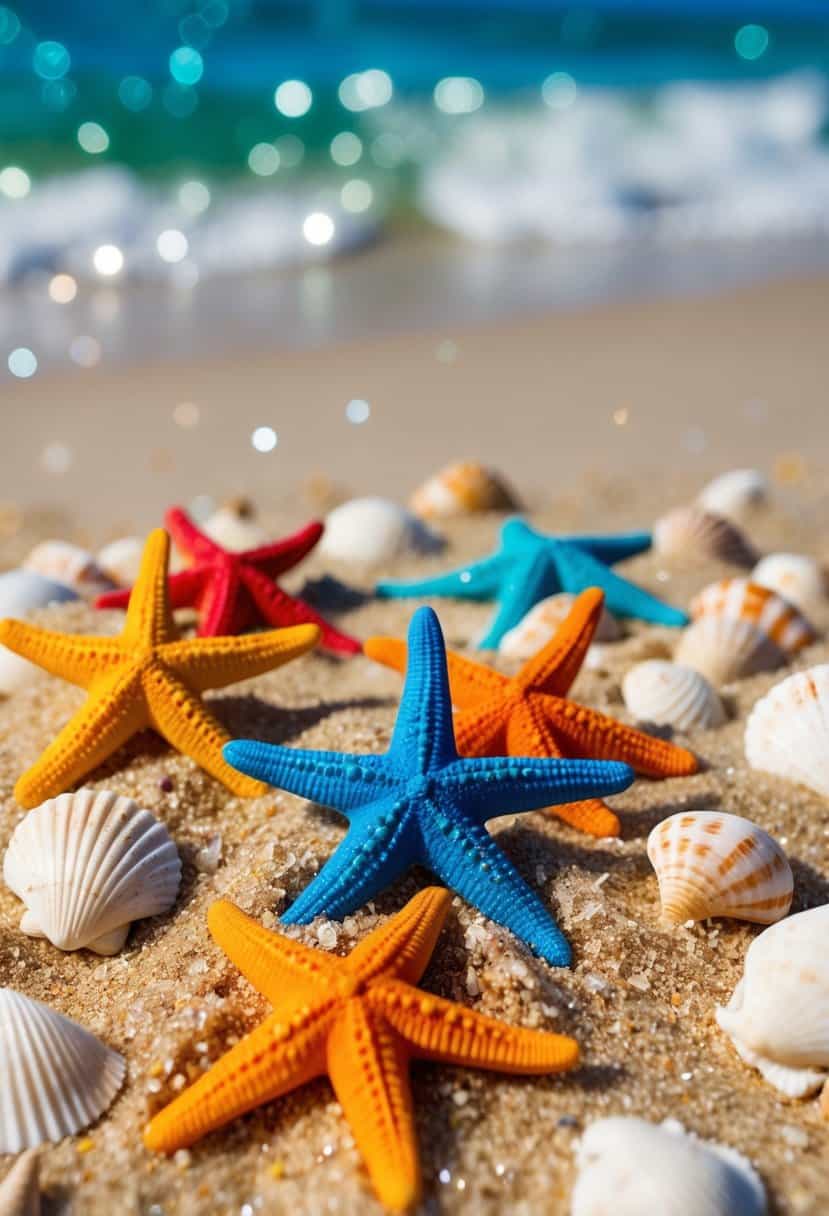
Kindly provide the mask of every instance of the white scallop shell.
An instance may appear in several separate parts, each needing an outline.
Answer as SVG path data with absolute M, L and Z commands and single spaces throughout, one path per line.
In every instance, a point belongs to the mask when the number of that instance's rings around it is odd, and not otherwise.
M 37 1150 L 31 1149 L 23 1153 L 15 1162 L 11 1169 L 0 1184 L 0 1216 L 40 1216 L 41 1210 L 39 1183 L 39 1163 Z
M 657 520 L 653 526 L 653 543 L 655 551 L 666 556 L 674 556 L 700 560 L 714 559 L 749 569 L 757 560 L 757 554 L 747 537 L 732 521 L 708 511 L 696 504 L 677 508 Z
M 229 505 L 221 507 L 208 517 L 202 529 L 213 541 L 230 551 L 241 552 L 265 544 L 268 538 L 263 528 L 250 516 Z
M 430 478 L 411 495 L 410 505 L 415 514 L 425 519 L 436 519 L 490 510 L 514 510 L 519 508 L 516 498 L 499 474 L 475 462 L 454 462 Z
M 788 913 L 793 895 L 793 876 L 784 851 L 772 837 L 757 825 L 741 817 L 717 811 L 694 811 L 675 814 L 657 825 L 648 836 L 647 852 L 658 879 L 663 918 L 674 925 L 720 915 L 765 924 L 778 921 Z
M 806 786 L 829 799 L 829 664 L 823 664 L 793 674 L 776 685 L 755 704 L 747 720 L 745 734 L 745 754 L 750 767 L 777 775 Z
M 716 1009 L 717 1022 L 733 1042 L 740 1056 L 757 1069 L 771 1084 L 789 1097 L 802 1097 L 816 1091 L 829 1077 L 829 957 L 826 946 L 829 935 L 829 904 L 791 916 L 766 930 L 751 943 L 746 955 L 743 974 L 727 1006 Z
M 52 581 L 33 571 L 24 569 L 14 569 L 0 575 L 0 618 L 9 617 L 24 618 L 33 612 L 50 604 L 75 600 L 79 597 L 70 587 Z M 0 645 L 0 693 L 9 694 L 31 682 L 38 675 L 40 668 Z
M 516 659 L 529 659 L 548 643 L 569 615 L 577 597 L 569 593 L 559 593 L 542 600 L 533 607 L 518 624 L 504 634 L 498 648 L 500 653 Z M 614 641 L 620 637 L 621 629 L 616 619 L 603 608 L 594 637 L 595 642 Z
M 15 829 L 5 856 L 3 872 L 7 885 L 27 906 L 20 927 L 28 935 L 45 937 L 61 950 L 89 949 L 100 954 L 116 954 L 124 944 L 132 921 L 165 912 L 174 904 L 180 882 L 181 862 L 166 827 L 128 798 L 105 791 L 82 790 L 47 801 L 29 813 Z
M 377 497 L 367 497 L 348 501 L 335 508 L 326 518 L 325 529 L 320 545 L 320 552 L 330 558 L 345 562 L 374 564 L 412 553 L 436 552 L 443 547 L 444 541 L 415 516 L 393 502 Z
M 679 730 L 707 729 L 721 725 L 726 717 L 723 706 L 715 690 L 703 675 L 689 667 L 658 659 L 638 663 L 627 672 L 622 683 L 622 692 L 626 706 L 637 719 L 659 725 L 669 725 Z
M 109 578 L 119 587 L 129 587 L 137 580 L 144 543 L 140 537 L 123 537 L 115 540 L 104 546 L 98 553 L 96 559 L 98 564 Z
M 579 1145 L 577 1160 L 579 1172 L 571 1198 L 570 1216 L 764 1216 L 768 1212 L 763 1184 L 749 1162 L 735 1149 L 696 1139 L 673 1120 L 657 1125 L 636 1117 L 612 1117 L 594 1121 L 586 1130 Z
M 698 496 L 696 501 L 705 509 L 740 523 L 757 508 L 767 505 L 770 498 L 771 490 L 768 478 L 757 469 L 735 469 L 719 476 L 705 486 Z
M 74 1134 L 95 1121 L 111 1104 L 124 1079 L 125 1065 L 123 1058 L 82 1027 L 49 1007 L 8 988 L 0 988 L 0 1077 L 4 1078 L 0 1106 L 0 1153 L 14 1153 Z
M 55 582 L 69 587 L 80 595 L 89 598 L 113 589 L 114 583 L 99 565 L 93 554 L 76 545 L 65 541 L 52 539 L 39 543 L 29 554 L 23 564 L 23 569 L 33 571 Z
M 810 620 L 818 622 L 829 609 L 829 580 L 826 569 L 815 559 L 805 555 L 786 553 L 776 553 L 764 557 L 751 572 L 751 581 L 774 591 L 799 608 Z

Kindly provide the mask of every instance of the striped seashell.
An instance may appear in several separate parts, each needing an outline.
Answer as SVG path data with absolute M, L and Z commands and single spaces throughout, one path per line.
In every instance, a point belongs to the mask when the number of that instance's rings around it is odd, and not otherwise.
M 804 1097 L 820 1088 L 829 1076 L 829 956 L 825 947 L 829 936 L 829 904 L 793 915 L 763 932 L 750 945 L 745 958 L 743 974 L 727 1006 L 716 1009 L 716 1020 L 732 1041 L 740 1056 L 781 1092 L 791 1098 Z
M 105 791 L 82 790 L 47 801 L 29 813 L 15 829 L 5 856 L 3 872 L 7 885 L 27 906 L 20 927 L 28 935 L 45 937 L 61 950 L 89 949 L 103 955 L 115 954 L 123 947 L 132 921 L 166 912 L 175 902 L 181 875 L 180 858 L 165 826 L 130 799 Z
M 790 675 L 775 686 L 755 704 L 747 720 L 745 734 L 745 754 L 750 767 L 779 776 L 806 786 L 829 799 L 829 664 L 823 664 Z
M 618 1116 L 596 1120 L 586 1130 L 578 1147 L 577 1162 L 579 1171 L 571 1199 L 570 1216 L 664 1216 L 764 1216 L 768 1211 L 763 1183 L 749 1162 L 733 1148 L 697 1139 L 673 1119 L 658 1125 L 639 1118 Z
M 751 573 L 751 581 L 776 592 L 799 609 L 812 621 L 819 622 L 829 609 L 829 576 L 825 567 L 809 556 L 785 553 L 770 554 L 762 559 Z
M 0 1184 L 0 1216 L 40 1216 L 41 1212 L 39 1181 L 39 1163 L 37 1151 L 30 1148 L 17 1159 L 9 1172 Z
M 497 473 L 475 462 L 454 462 L 433 476 L 413 493 L 410 500 L 410 506 L 414 513 L 424 519 L 435 519 L 486 511 L 507 511 L 520 509 L 520 505 L 512 491 Z
M 705 509 L 738 523 L 742 522 L 755 510 L 768 504 L 771 493 L 769 479 L 757 469 L 738 469 L 722 474 L 706 485 L 697 497 L 697 502 Z
M 744 578 L 732 578 L 712 584 L 701 591 L 691 603 L 692 624 L 683 631 L 674 655 L 675 660 L 700 672 L 716 685 L 784 665 L 801 649 L 815 640 L 814 629 L 799 610 L 775 593 Z
M 706 678 L 695 670 L 676 663 L 655 659 L 639 663 L 627 672 L 622 683 L 622 693 L 627 708 L 641 721 L 671 726 L 679 730 L 707 729 L 721 725 L 726 717 L 722 702 Z
M 728 813 L 699 811 L 675 814 L 657 825 L 648 836 L 647 852 L 658 879 L 663 919 L 674 925 L 720 915 L 767 925 L 787 915 L 793 895 L 793 878 L 785 853 L 773 838 L 751 821 Z
M 73 589 L 63 584 L 55 582 L 33 571 L 25 569 L 14 569 L 0 575 L 0 617 L 26 618 L 33 612 L 46 607 L 51 604 L 72 601 L 79 598 Z M 35 664 L 31 663 L 0 645 L 0 693 L 8 695 L 36 679 L 40 670 Z
M 377 497 L 348 500 L 330 512 L 325 521 L 325 529 L 319 548 L 326 557 L 349 563 L 373 565 L 409 554 L 438 552 L 445 545 L 444 540 L 430 529 L 418 518 L 394 502 Z
M 0 1076 L 4 1079 L 0 1106 L 0 1153 L 14 1153 L 75 1134 L 93 1122 L 110 1106 L 122 1084 L 126 1072 L 123 1058 L 82 1027 L 49 1007 L 8 988 L 0 988 Z
M 653 528 L 653 543 L 655 551 L 663 555 L 700 560 L 714 559 L 749 569 L 756 563 L 758 555 L 746 536 L 733 522 L 704 509 L 697 504 L 676 508 L 656 521 Z
M 498 647 L 500 653 L 516 659 L 527 659 L 533 657 L 542 647 L 548 643 L 571 612 L 576 596 L 569 593 L 559 593 L 540 601 L 529 611 L 515 627 L 505 633 Z M 603 608 L 594 637 L 595 642 L 605 642 L 617 640 L 621 635 L 621 628 L 616 619 Z
M 113 588 L 114 584 L 99 565 L 93 554 L 76 545 L 60 540 L 52 539 L 38 544 L 29 554 L 23 564 L 23 569 L 30 570 L 54 582 L 68 587 L 84 598 L 92 598 Z

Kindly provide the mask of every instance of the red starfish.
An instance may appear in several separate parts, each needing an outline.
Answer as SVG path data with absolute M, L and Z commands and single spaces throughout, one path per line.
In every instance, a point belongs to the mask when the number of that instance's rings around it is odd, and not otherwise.
M 355 655 L 362 648 L 357 640 L 337 630 L 301 599 L 288 596 L 273 580 L 295 565 L 310 552 L 323 533 L 323 523 L 315 521 L 283 540 L 242 552 L 227 551 L 197 528 L 183 509 L 175 506 L 165 513 L 165 525 L 176 545 L 191 562 L 189 568 L 169 576 L 168 583 L 171 608 L 194 607 L 198 613 L 197 635 L 202 636 L 234 635 L 262 624 L 275 627 L 315 622 L 321 629 L 321 645 L 333 651 Z M 126 589 L 102 594 L 95 602 L 98 608 L 126 607 L 131 593 Z

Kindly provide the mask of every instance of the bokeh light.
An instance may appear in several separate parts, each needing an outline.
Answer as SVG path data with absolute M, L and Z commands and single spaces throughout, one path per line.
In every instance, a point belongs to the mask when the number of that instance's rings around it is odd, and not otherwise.
M 281 167 L 293 168 L 299 165 L 305 157 L 305 144 L 296 136 L 289 133 L 277 139 L 274 145 L 279 155 Z
M 178 190 L 178 202 L 181 209 L 192 216 L 196 216 L 204 212 L 210 204 L 211 196 L 209 188 L 202 182 L 194 179 L 182 183 Z
M 576 99 L 578 91 L 577 85 L 574 79 L 568 72 L 554 72 L 545 79 L 542 85 L 542 98 L 546 105 L 553 110 L 565 109 L 572 105 Z
M 769 45 L 769 32 L 764 26 L 757 24 L 746 24 L 737 31 L 734 40 L 735 49 L 738 55 L 745 60 L 752 61 L 759 59 L 766 51 Z
M 173 410 L 173 419 L 176 425 L 184 429 L 191 429 L 198 425 L 200 418 L 200 411 L 198 405 L 192 402 L 186 401 L 177 404 Z
M 152 101 L 153 89 L 149 81 L 140 76 L 128 75 L 121 80 L 118 87 L 118 96 L 121 103 L 126 109 L 137 113 L 147 108 Z
M 333 161 L 337 164 L 343 166 L 355 165 L 362 155 L 363 147 L 361 139 L 354 132 L 344 131 L 334 136 L 330 145 L 330 154 Z
M 68 50 L 60 43 L 55 41 L 45 41 L 37 44 L 33 56 L 32 65 L 36 74 L 44 80 L 59 80 L 67 74 L 72 64 Z
M 193 47 L 184 45 L 179 47 L 171 53 L 169 60 L 169 68 L 171 76 L 179 84 L 187 86 L 193 86 L 201 80 L 204 69 L 204 63 L 201 54 Z
M 255 428 L 251 435 L 251 443 L 255 450 L 262 453 L 266 453 L 271 451 L 277 446 L 278 440 L 278 436 L 275 430 L 269 426 L 260 426 Z
M 306 83 L 300 80 L 288 80 L 281 83 L 274 92 L 274 103 L 277 109 L 283 116 L 292 118 L 301 117 L 310 110 L 313 100 L 312 91 Z
M 77 283 L 73 276 L 64 273 L 60 273 L 53 276 L 49 282 L 48 291 L 50 297 L 54 302 L 63 304 L 70 303 L 77 296 Z
M 108 134 L 104 128 L 98 123 L 93 121 L 86 121 L 79 126 L 77 132 L 77 139 L 79 144 L 84 151 L 93 155 L 101 154 L 107 150 L 110 142 Z
M 70 343 L 69 352 L 70 358 L 76 365 L 86 368 L 94 367 L 100 362 L 102 351 L 100 342 L 95 338 L 89 335 L 78 335 Z
M 348 180 L 343 186 L 340 193 L 340 200 L 343 207 L 346 211 L 357 214 L 370 208 L 373 201 L 374 193 L 370 183 L 362 179 L 357 178 Z
M 114 277 L 120 273 L 124 265 L 124 257 L 120 248 L 113 244 L 102 244 L 96 248 L 93 254 L 93 265 L 97 273 L 104 277 Z
M 186 257 L 189 247 L 189 243 L 185 234 L 178 229 L 164 229 L 159 235 L 156 242 L 157 251 L 162 260 L 168 263 L 178 263 Z
M 334 221 L 327 213 L 318 211 L 308 215 L 303 224 L 303 234 L 307 242 L 313 246 L 323 246 L 329 243 L 333 238 L 335 231 Z
M 72 463 L 72 452 L 68 445 L 61 441 L 53 441 L 46 445 L 41 454 L 41 464 L 45 471 L 51 474 L 61 475 L 67 472 Z
M 38 366 L 38 361 L 32 350 L 26 347 L 18 347 L 9 354 L 7 362 L 9 370 L 15 377 L 25 379 L 29 378 L 35 374 Z
M 483 105 L 485 97 L 482 85 L 474 77 L 446 77 L 439 81 L 435 87 L 433 96 L 436 107 L 446 114 L 455 115 L 472 113 Z
M 15 12 L 6 6 L 0 6 L 0 45 L 9 45 L 15 40 L 20 32 L 21 27 L 20 22 Z
M 371 411 L 369 403 L 363 399 L 352 399 L 347 404 L 345 408 L 345 414 L 348 421 L 353 424 L 358 425 L 367 421 L 370 416 Z
M 0 171 L 0 193 L 10 199 L 22 199 L 28 195 L 31 187 L 31 182 L 28 174 L 21 168 L 17 166 L 8 166 Z
M 270 176 L 277 172 L 280 166 L 280 154 L 272 143 L 260 142 L 253 146 L 248 155 L 248 165 L 251 171 L 258 176 Z
M 350 111 L 359 112 L 385 105 L 390 101 L 393 95 L 393 83 L 389 74 L 381 69 L 367 69 L 369 70 L 351 74 L 344 78 L 338 89 L 338 96 L 342 105 Z

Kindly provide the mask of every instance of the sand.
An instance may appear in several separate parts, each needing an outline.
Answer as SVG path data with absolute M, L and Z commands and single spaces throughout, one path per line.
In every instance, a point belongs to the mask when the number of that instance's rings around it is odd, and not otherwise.
M 413 1067 L 413 1087 L 425 1184 L 423 1211 L 565 1215 L 574 1174 L 574 1152 L 581 1130 L 597 1117 L 621 1113 L 680 1119 L 688 1129 L 741 1150 L 760 1170 L 776 1216 L 818 1216 L 827 1209 L 829 1125 L 820 1118 L 817 1101 L 786 1102 L 740 1060 L 713 1020 L 715 1007 L 728 1001 L 757 928 L 722 920 L 669 931 L 658 923 L 657 885 L 644 849 L 649 829 L 679 809 L 722 808 L 754 819 L 784 843 L 796 876 L 796 910 L 828 901 L 828 803 L 806 789 L 748 770 L 741 748 L 745 717 L 756 699 L 787 672 L 779 671 L 740 681 L 726 690 L 731 719 L 717 730 L 677 737 L 704 758 L 704 770 L 694 777 L 637 784 L 611 801 L 624 822 L 622 840 L 590 840 L 542 813 L 501 819 L 491 825 L 506 853 L 556 914 L 575 948 L 573 970 L 554 970 L 531 955 L 515 938 L 455 898 L 423 987 L 519 1025 L 571 1033 L 583 1047 L 583 1067 L 571 1076 L 527 1080 L 427 1064 Z M 55 1207 L 91 1216 L 248 1216 L 252 1213 L 379 1213 L 331 1087 L 322 1080 L 259 1110 L 170 1160 L 150 1156 L 141 1145 L 141 1128 L 151 1115 L 262 1018 L 268 1008 L 208 938 L 204 916 L 212 900 L 225 896 L 270 926 L 336 847 L 345 827 L 339 816 L 280 792 L 250 802 L 235 798 L 150 734 L 133 740 L 88 782 L 132 796 L 166 822 L 185 862 L 181 895 L 171 914 L 135 926 L 122 954 L 106 961 L 85 952 L 66 954 L 18 932 L 21 904 L 0 885 L 0 981 L 46 1002 L 92 1029 L 128 1058 L 128 1080 L 110 1111 L 89 1132 L 42 1150 L 43 1185 Z M 346 662 L 313 653 L 279 671 L 209 698 L 231 732 L 296 746 L 379 752 L 389 741 L 400 688 L 400 677 L 360 657 Z M 663 467 L 651 476 L 584 480 L 578 494 L 539 492 L 535 523 L 562 530 L 646 523 L 692 488 L 694 470 L 679 479 Z M 80 691 L 44 675 L 0 706 L 0 850 L 21 818 L 12 785 L 82 700 Z M 754 514 L 748 529 L 764 551 L 783 547 L 829 557 L 825 526 L 829 477 L 799 461 L 780 463 L 774 508 Z M 574 696 L 629 721 L 619 693 L 621 677 L 636 658 L 667 652 L 677 636 L 668 630 L 633 625 L 624 641 L 607 645 L 598 668 L 580 673 Z M 288 930 L 294 938 L 343 954 L 428 879 L 415 871 L 340 925 L 323 922 Z M 727 568 L 648 555 L 627 563 L 624 572 L 679 604 Z M 312 583 L 322 606 L 358 636 L 404 632 L 413 604 L 365 600 L 337 613 L 345 598 L 331 582 Z M 423 572 L 486 552 L 501 520 L 486 516 L 447 525 L 450 547 L 444 559 L 413 558 L 391 564 L 390 574 Z M 486 605 L 439 604 L 448 641 L 467 648 L 489 616 Z M 42 622 L 69 630 L 118 630 L 120 613 L 96 614 L 81 603 L 42 612 Z M 315 555 L 286 582 L 293 589 L 326 573 L 367 591 L 372 572 L 336 569 Z M 821 641 L 798 657 L 797 668 L 829 660 L 829 645 Z M 275 510 L 264 500 L 264 522 L 278 532 L 297 509 Z

